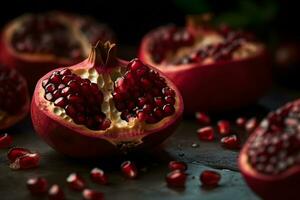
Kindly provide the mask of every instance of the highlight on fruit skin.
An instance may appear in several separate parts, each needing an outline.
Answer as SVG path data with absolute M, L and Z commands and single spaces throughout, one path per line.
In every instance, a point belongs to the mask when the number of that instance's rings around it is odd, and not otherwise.
M 299 194 L 300 174 L 300 131 L 299 127 L 300 105 L 300 99 L 290 102 L 274 111 L 270 112 L 267 116 L 253 132 L 243 147 L 240 153 L 238 163 L 241 172 L 251 189 L 264 199 L 270 199 L 274 200 L 285 199 L 298 199 Z
M 192 114 L 196 111 L 213 112 L 220 112 L 245 106 L 255 102 L 260 97 L 268 90 L 271 84 L 271 73 L 266 48 L 262 43 L 258 42 L 246 33 L 237 31 L 226 27 L 214 27 L 200 16 L 189 16 L 186 27 L 178 27 L 174 25 L 161 26 L 151 31 L 143 37 L 140 46 L 139 53 L 139 57 L 142 61 L 163 71 L 176 85 L 180 91 L 183 97 L 185 105 L 185 113 Z
M 140 60 L 134 59 L 130 62 L 118 59 L 115 55 L 115 44 L 98 42 L 92 49 L 88 58 L 82 62 L 73 66 L 55 69 L 49 72 L 38 81 L 32 98 L 31 115 L 34 128 L 39 136 L 45 140 L 54 149 L 64 154 L 75 157 L 107 156 L 137 150 L 142 150 L 154 147 L 163 141 L 174 132 L 181 119 L 183 111 L 183 103 L 181 95 L 175 85 L 160 71 L 148 65 L 143 64 Z

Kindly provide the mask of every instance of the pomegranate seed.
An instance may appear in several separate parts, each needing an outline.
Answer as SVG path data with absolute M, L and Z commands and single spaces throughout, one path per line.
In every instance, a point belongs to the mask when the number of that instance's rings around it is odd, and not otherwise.
M 10 163 L 9 167 L 14 170 L 25 169 L 35 168 L 39 166 L 40 160 L 40 155 L 37 153 L 30 153 L 26 154 L 17 158 L 16 160 L 11 163 Z
M 0 149 L 5 148 L 7 148 L 11 146 L 13 142 L 13 138 L 9 135 L 6 133 L 4 135 L 0 136 Z
M 91 170 L 90 175 L 92 180 L 97 183 L 105 185 L 108 184 L 108 178 L 106 174 L 105 175 L 104 171 L 98 168 L 95 168 Z
M 206 127 L 198 129 L 197 133 L 198 135 L 199 140 L 208 141 L 213 141 L 214 139 L 214 131 L 212 127 L 208 126 L 209 127 Z
M 139 59 L 133 59 L 128 65 L 128 67 L 131 69 L 129 70 L 136 71 L 141 67 L 144 65 L 143 64 Z
M 241 127 L 242 128 L 245 126 L 246 122 L 246 118 L 240 117 L 236 119 L 236 122 L 237 126 Z
M 258 122 L 257 122 L 256 118 L 253 118 L 249 119 L 246 123 L 245 128 L 248 133 L 252 133 L 257 126 L 258 126 Z
M 77 191 L 82 191 L 85 187 L 85 182 L 83 178 L 76 173 L 71 173 L 67 178 L 67 182 L 70 188 Z
M 202 125 L 209 125 L 211 122 L 210 118 L 209 117 L 209 116 L 202 112 L 196 112 L 195 116 L 198 122 Z
M 64 200 L 65 198 L 64 192 L 63 191 L 60 187 L 59 185 L 55 184 L 51 186 L 48 192 L 48 199 L 51 200 Z
M 28 154 L 33 153 L 27 149 L 23 148 L 16 147 L 11 149 L 10 149 L 7 154 L 7 157 L 9 161 L 14 162 L 17 158 L 25 155 Z
M 104 194 L 101 192 L 94 190 L 89 189 L 85 189 L 82 193 L 84 199 L 87 200 L 104 200 Z
M 187 170 L 187 164 L 183 162 L 179 161 L 170 161 L 168 165 L 169 169 L 172 171 L 176 170 L 185 171 Z
M 39 177 L 35 178 L 31 178 L 27 180 L 27 187 L 31 194 L 34 195 L 38 195 L 45 194 L 47 192 L 48 184 L 47 180 L 44 178 Z
M 223 135 L 227 135 L 229 134 L 231 130 L 230 129 L 230 125 L 229 121 L 225 120 L 222 120 L 218 122 L 218 129 L 220 134 Z
M 173 187 L 185 187 L 185 183 L 187 178 L 187 174 L 179 170 L 175 170 L 167 174 L 166 178 L 165 178 L 168 185 L 168 186 Z
M 138 173 L 136 166 L 130 161 L 126 161 L 121 164 L 121 169 L 123 173 L 127 178 L 134 179 L 137 177 Z
M 210 170 L 206 170 L 202 172 L 200 176 L 200 180 L 202 184 L 202 186 L 207 187 L 215 187 L 219 184 L 221 177 L 221 175 L 217 172 Z
M 221 142 L 222 146 L 228 149 L 238 149 L 239 147 L 239 141 L 236 135 L 229 135 L 231 136 L 226 136 L 221 139 Z

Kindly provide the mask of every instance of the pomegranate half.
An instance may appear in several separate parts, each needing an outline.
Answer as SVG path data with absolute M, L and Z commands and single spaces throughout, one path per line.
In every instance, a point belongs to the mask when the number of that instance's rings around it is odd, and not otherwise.
M 39 80 L 35 89 L 32 101 L 31 114 L 34 127 L 37 133 L 51 146 L 58 151 L 70 156 L 84 157 L 93 156 L 106 156 L 136 149 L 151 147 L 160 143 L 172 133 L 179 122 L 183 111 L 183 103 L 182 98 L 174 84 L 159 71 L 135 59 L 130 62 L 121 60 L 115 57 L 115 45 L 108 42 L 104 44 L 99 42 L 92 50 L 88 58 L 79 64 L 69 67 L 56 69 L 48 73 Z
M 94 19 L 87 17 L 83 17 L 54 11 L 42 14 L 26 14 L 19 17 L 8 23 L 4 28 L 1 35 L 0 44 L 1 49 L 0 58 L 1 61 L 9 66 L 17 68 L 25 77 L 28 82 L 29 88 L 33 90 L 38 79 L 47 72 L 59 66 L 66 66 L 77 63 L 83 59 L 88 55 L 90 47 L 90 43 L 94 44 L 99 40 L 105 41 L 113 39 L 113 32 L 105 25 L 97 23 Z
M 29 111 L 30 101 L 29 94 L 26 81 L 16 70 L 0 65 L 0 130 L 6 129 L 14 125 L 21 120 L 27 115 Z
M 139 58 L 144 62 L 158 68 L 168 76 L 177 86 L 182 94 L 185 105 L 185 112 L 191 114 L 197 111 L 207 111 L 218 112 L 226 110 L 238 108 L 254 102 L 268 89 L 271 83 L 271 76 L 264 45 L 256 41 L 246 34 L 242 32 L 232 30 L 226 27 L 220 28 L 199 24 L 199 19 L 194 17 L 189 19 L 186 27 L 177 27 L 172 25 L 164 26 L 158 28 L 145 35 L 141 42 L 139 53 Z
M 274 200 L 285 199 L 299 199 L 300 169 L 300 100 L 298 100 L 287 104 L 275 111 L 270 113 L 254 131 L 245 144 L 239 156 L 239 167 L 248 185 L 259 195 L 264 199 L 270 199 Z

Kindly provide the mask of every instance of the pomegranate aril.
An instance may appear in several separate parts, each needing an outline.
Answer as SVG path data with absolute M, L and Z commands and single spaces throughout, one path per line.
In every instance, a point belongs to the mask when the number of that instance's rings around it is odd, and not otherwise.
M 11 149 L 10 149 L 7 154 L 7 157 L 9 161 L 13 162 L 19 157 L 23 156 L 27 154 L 29 154 L 33 153 L 29 150 L 24 148 L 15 147 Z
M 168 186 L 171 187 L 185 187 L 186 180 L 187 178 L 187 174 L 185 172 L 178 170 L 174 170 L 167 174 L 167 175 L 165 179 L 167 183 Z
M 257 119 L 256 118 L 252 118 L 248 120 L 245 125 L 245 128 L 248 133 L 252 133 L 253 130 L 254 132 L 254 130 L 258 125 Z
M 0 149 L 5 148 L 7 148 L 11 146 L 13 142 L 13 138 L 9 135 L 6 133 L 5 134 L 0 136 Z
M 217 172 L 210 170 L 206 170 L 201 173 L 200 177 L 199 177 L 203 187 L 216 187 L 219 183 L 221 179 L 221 175 Z
M 27 180 L 27 187 L 31 194 L 34 195 L 42 195 L 46 193 L 48 188 L 48 182 L 45 178 L 39 177 L 35 177 L 37 178 L 31 178 Z
M 60 71 L 60 75 L 66 76 L 67 75 L 71 75 L 72 73 L 70 69 L 64 69 Z
M 136 71 L 137 70 L 144 65 L 139 59 L 135 59 L 131 61 L 128 65 L 129 69 L 133 71 Z
M 214 135 L 214 131 L 212 127 L 208 126 L 208 127 L 201 128 L 197 130 L 197 135 L 199 139 L 199 140 L 208 141 L 213 141 L 215 137 Z
M 86 184 L 84 180 L 81 176 L 76 173 L 71 173 L 67 178 L 66 180 L 70 188 L 77 191 L 82 191 L 86 186 Z
M 166 116 L 170 116 L 170 115 L 174 114 L 175 110 L 176 109 L 172 106 L 173 105 L 167 104 L 163 106 L 163 111 Z
M 18 157 L 14 160 L 14 161 L 10 163 L 9 167 L 14 170 L 25 169 L 29 169 L 38 167 L 40 163 L 40 155 L 37 153 L 29 153 L 22 156 Z
M 229 134 L 231 130 L 230 129 L 230 125 L 229 121 L 225 120 L 222 120 L 218 122 L 218 129 L 220 134 L 223 135 L 227 135 Z
M 176 170 L 185 171 L 187 170 L 187 164 L 185 162 L 179 161 L 170 161 L 168 165 L 168 168 L 172 171 Z
M 82 193 L 83 198 L 86 200 L 104 200 L 104 194 L 101 192 L 94 190 L 89 189 L 85 189 Z
M 202 125 L 209 125 L 211 122 L 210 117 L 206 114 L 202 112 L 196 112 L 195 116 L 198 122 Z
M 103 170 L 98 168 L 95 168 L 91 170 L 90 174 L 91 180 L 97 183 L 105 185 L 108 184 L 108 177 L 104 172 Z
M 51 200 L 63 200 L 65 199 L 65 195 L 63 191 L 59 185 L 55 184 L 51 186 L 48 192 L 48 199 Z
M 226 136 L 222 138 L 221 139 L 221 145 L 226 148 L 229 149 L 236 149 L 240 148 L 239 140 L 238 139 L 236 135 L 228 135 L 230 136 Z
M 66 103 L 65 98 L 64 97 L 60 97 L 54 101 L 54 105 L 57 106 L 61 107 L 61 108 L 65 107 Z
M 236 122 L 237 126 L 243 128 L 245 125 L 247 120 L 245 119 L 247 118 L 240 117 L 236 119 Z
M 128 178 L 133 179 L 137 178 L 138 174 L 138 171 L 135 165 L 135 164 L 130 161 L 126 161 L 122 163 L 121 166 L 121 171 L 123 172 L 124 176 Z

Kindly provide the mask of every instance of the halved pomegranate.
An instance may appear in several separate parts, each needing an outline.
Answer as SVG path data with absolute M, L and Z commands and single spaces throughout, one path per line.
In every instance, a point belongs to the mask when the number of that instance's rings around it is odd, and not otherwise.
M 268 115 L 254 131 L 244 146 L 239 156 L 239 167 L 245 179 L 251 188 L 259 195 L 265 199 L 299 199 L 300 169 L 300 100 L 299 100 L 289 103 Z
M 48 12 L 50 13 L 36 14 L 26 14 L 17 18 L 9 23 L 3 30 L 0 42 L 1 51 L 0 58 L 3 63 L 16 68 L 24 75 L 28 82 L 29 87 L 33 90 L 38 79 L 47 72 L 59 66 L 66 66 L 77 63 L 88 55 L 90 47 L 90 43 L 94 44 L 99 40 L 105 41 L 114 39 L 113 32 L 105 25 L 97 23 L 94 19 L 88 17 L 84 17 L 58 12 Z
M 27 115 L 29 110 L 30 102 L 29 94 L 26 81 L 15 69 L 11 69 L 7 67 L 0 65 L 0 130 L 6 129 L 12 126 L 21 120 Z
M 174 84 L 159 71 L 135 59 L 130 62 L 124 61 L 115 57 L 115 45 L 109 42 L 99 43 L 93 48 L 88 58 L 84 61 L 71 67 L 55 69 L 41 78 L 37 84 L 33 97 L 31 111 L 33 124 L 36 131 L 48 144 L 58 151 L 71 156 L 85 157 L 90 156 L 104 156 L 135 149 L 151 147 L 160 143 L 172 133 L 181 118 L 183 110 L 183 102 L 180 94 Z
M 187 26 L 182 28 L 171 25 L 159 27 L 146 35 L 142 40 L 139 53 L 139 58 L 144 62 L 158 68 L 168 76 L 177 86 L 183 97 L 185 105 L 185 112 L 191 114 L 197 111 L 222 111 L 240 107 L 252 103 L 256 100 L 269 88 L 271 81 L 270 71 L 267 60 L 266 51 L 264 45 L 256 41 L 245 33 L 225 28 L 215 28 L 197 23 L 198 17 L 188 18 Z

